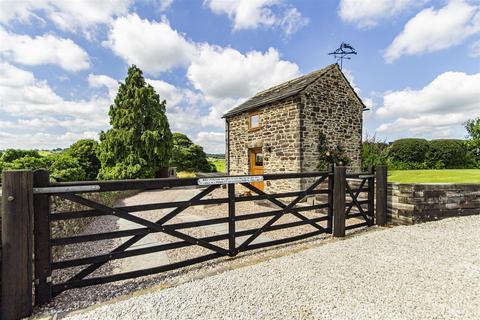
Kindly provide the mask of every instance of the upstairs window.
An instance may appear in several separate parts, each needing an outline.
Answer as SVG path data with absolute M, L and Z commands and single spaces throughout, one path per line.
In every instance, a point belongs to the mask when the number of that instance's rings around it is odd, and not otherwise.
M 255 130 L 260 128 L 260 115 L 257 111 L 257 113 L 250 113 L 249 116 L 249 130 Z

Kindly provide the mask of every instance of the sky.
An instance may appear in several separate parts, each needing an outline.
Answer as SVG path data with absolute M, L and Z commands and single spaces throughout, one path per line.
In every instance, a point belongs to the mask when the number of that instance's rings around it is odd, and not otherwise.
M 172 131 L 184 133 L 210 153 L 224 153 L 224 121 L 221 117 L 228 110 L 237 106 L 257 92 L 336 62 L 328 53 L 336 49 L 343 41 L 351 44 L 359 54 L 344 62 L 343 71 L 369 110 L 364 112 L 364 136 L 390 141 L 403 137 L 444 138 L 464 138 L 466 134 L 462 124 L 468 119 L 480 116 L 480 0 L 196 0 L 0 0 L 0 148 L 29 148 L 44 149 L 63 148 L 82 138 L 98 138 L 98 133 L 109 128 L 108 110 L 116 94 L 118 83 L 123 81 L 130 65 L 135 64 L 143 70 L 146 80 L 167 103 L 167 114 Z

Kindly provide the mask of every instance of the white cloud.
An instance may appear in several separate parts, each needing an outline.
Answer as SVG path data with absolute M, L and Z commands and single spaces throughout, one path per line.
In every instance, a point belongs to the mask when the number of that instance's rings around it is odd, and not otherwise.
M 11 33 L 0 27 L 0 54 L 7 59 L 25 65 L 35 65 L 52 64 L 57 65 L 68 71 L 77 71 L 86 69 L 90 67 L 89 57 L 86 51 L 84 50 L 70 39 L 62 38 L 50 34 L 39 36 L 31 37 L 27 35 L 20 35 Z
M 108 39 L 104 44 L 112 49 L 114 53 L 122 58 L 130 64 L 135 64 L 146 72 L 156 75 L 163 71 L 180 66 L 187 66 L 195 52 L 195 45 L 189 41 L 181 34 L 171 28 L 167 21 L 158 22 L 141 19 L 136 13 L 128 16 L 119 18 L 114 21 L 109 32 Z
M 13 134 L 8 132 L 4 132 L 0 131 L 0 149 L 14 148 L 23 149 L 38 149 L 40 148 L 51 149 L 60 147 L 64 149 L 80 139 L 98 139 L 98 132 L 90 131 L 79 133 L 75 133 L 69 132 L 61 134 L 41 133 L 43 132 L 21 134 L 17 133 Z
M 384 57 L 389 64 L 404 55 L 413 55 L 437 51 L 461 44 L 464 40 L 473 35 L 480 32 L 480 6 L 472 5 L 462 0 L 451 0 L 447 5 L 437 11 L 432 8 L 425 9 L 420 12 L 406 24 L 402 32 L 397 36 L 386 50 Z
M 440 136 L 447 130 L 451 131 L 460 128 L 463 122 L 468 119 L 479 115 L 480 105 L 480 73 L 470 75 L 462 72 L 446 72 L 436 77 L 433 81 L 423 88 L 418 90 L 407 89 L 399 91 L 387 92 L 384 96 L 383 106 L 375 112 L 378 116 L 392 120 L 381 124 L 376 131 L 385 133 L 402 131 L 413 134 L 428 133 L 435 136 Z
M 131 3 L 131 0 L 110 0 L 106 1 L 92 0 L 73 1 L 59 0 L 20 0 L 16 1 L 0 1 L 0 23 L 7 24 L 13 21 L 27 22 L 33 18 L 42 21 L 44 16 L 49 20 L 53 22 L 61 29 L 67 31 L 75 31 L 80 30 L 89 35 L 92 29 L 95 29 L 98 24 L 105 24 L 111 22 L 114 17 L 126 14 Z
M 339 6 L 338 14 L 343 21 L 357 25 L 360 28 L 370 28 L 376 26 L 379 21 L 390 18 L 403 12 L 409 10 L 407 9 L 418 7 L 429 1 L 430 0 L 341 0 Z
M 87 100 L 68 100 L 61 97 L 54 92 L 46 81 L 36 79 L 32 73 L 18 68 L 5 62 L 0 64 L 0 112 L 7 114 L 15 119 L 0 127 L 4 136 L 0 144 L 0 148 L 8 147 L 66 147 L 78 137 L 90 136 L 108 126 L 108 108 L 112 100 L 106 96 L 94 96 Z
M 108 91 L 109 97 L 113 100 L 115 97 L 117 93 L 119 85 L 118 81 L 110 77 L 105 75 L 101 75 L 89 74 L 88 78 L 88 82 L 90 87 L 97 88 L 106 87 Z
M 219 98 L 238 98 L 251 96 L 257 92 L 293 78 L 299 75 L 299 67 L 294 63 L 280 59 L 278 51 L 272 48 L 264 53 L 257 51 L 251 51 L 243 54 L 236 50 L 231 48 L 224 48 L 205 44 L 200 47 L 198 54 L 188 69 L 187 75 L 194 87 L 210 97 Z
M 304 26 L 308 24 L 309 20 L 301 15 L 301 14 L 296 8 L 284 5 L 282 0 L 206 0 L 205 5 L 209 7 L 215 14 L 226 14 L 233 22 L 233 30 L 251 29 L 255 29 L 261 26 L 266 27 L 279 27 L 288 35 L 294 33 Z M 280 14 L 276 12 L 283 8 L 284 10 Z
M 212 132 L 205 132 L 203 131 L 198 133 L 196 137 L 193 139 L 195 143 L 200 145 L 204 147 L 205 151 L 209 153 L 225 153 L 225 137 L 224 133 Z

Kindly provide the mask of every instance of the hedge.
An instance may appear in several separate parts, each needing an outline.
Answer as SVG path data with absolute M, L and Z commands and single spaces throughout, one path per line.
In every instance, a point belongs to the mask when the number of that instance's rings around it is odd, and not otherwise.
M 451 139 L 441 139 L 437 140 L 431 140 L 429 143 L 430 148 L 427 157 L 428 166 L 433 169 L 454 168 L 463 168 L 467 166 L 467 148 L 465 143 L 463 140 Z
M 429 142 L 424 139 L 407 138 L 405 139 L 400 139 L 393 142 L 389 148 L 388 153 L 388 157 L 391 162 L 412 163 L 421 163 L 425 162 L 427 154 L 429 150 Z

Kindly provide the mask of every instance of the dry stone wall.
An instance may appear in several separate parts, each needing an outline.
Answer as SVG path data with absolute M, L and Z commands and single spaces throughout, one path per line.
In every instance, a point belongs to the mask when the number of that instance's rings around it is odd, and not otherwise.
M 480 184 L 475 185 L 461 184 L 400 184 L 390 183 L 388 193 L 388 218 L 390 223 L 397 224 L 414 224 L 427 221 L 431 221 L 451 217 L 475 214 L 480 214 Z

